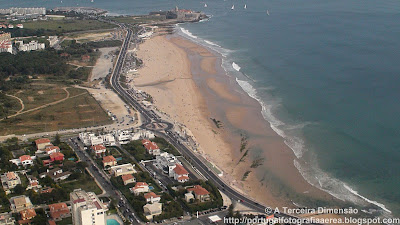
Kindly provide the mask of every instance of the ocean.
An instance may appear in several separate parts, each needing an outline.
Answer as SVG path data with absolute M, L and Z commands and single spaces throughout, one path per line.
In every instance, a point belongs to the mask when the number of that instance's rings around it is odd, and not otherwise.
M 400 3 L 396 0 L 338 0 L 334 1 L 318 0 L 270 0 L 266 1 L 246 0 L 212 0 L 208 1 L 180 0 L 169 1 L 165 0 L 152 1 L 124 0 L 107 1 L 103 0 L 63 0 L 63 4 L 58 0 L 20 0 L 16 1 L 0 0 L 0 7 L 21 7 L 92 6 L 106 9 L 112 14 L 146 14 L 150 11 L 164 10 L 176 7 L 200 10 L 211 16 L 208 20 L 197 23 L 179 25 L 177 29 L 181 34 L 218 52 L 223 56 L 223 66 L 231 74 L 235 75 L 240 85 L 252 97 L 258 100 L 263 107 L 263 116 L 277 133 L 283 137 L 298 159 L 294 163 L 308 182 L 342 200 L 348 200 L 364 206 L 366 202 L 374 204 L 384 212 L 400 216 L 400 150 L 400 112 L 400 65 L 398 61 L 400 57 Z M 230 9 L 235 4 L 235 10 Z

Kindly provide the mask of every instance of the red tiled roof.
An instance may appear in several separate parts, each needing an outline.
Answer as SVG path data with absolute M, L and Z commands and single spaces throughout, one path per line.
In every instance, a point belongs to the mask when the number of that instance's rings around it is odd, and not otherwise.
M 56 222 L 53 220 L 48 220 L 48 224 L 51 225 L 56 225 Z
M 45 143 L 49 143 L 51 141 L 49 139 L 45 138 L 41 139 L 39 139 L 35 140 L 36 145 Z
M 127 175 L 122 175 L 122 180 L 124 181 L 129 180 L 134 178 L 133 175 L 129 174 L 125 174 Z
M 17 175 L 13 172 L 7 172 L 6 176 L 8 180 L 17 179 Z
M 210 193 L 206 190 L 206 189 L 199 185 L 195 185 L 193 188 L 189 188 L 188 191 L 192 191 L 196 194 L 194 195 L 206 195 Z
M 91 146 L 91 149 L 95 151 L 105 150 L 107 148 L 105 147 L 101 144 L 99 145 L 97 145 Z
M 161 197 L 153 192 L 149 192 L 149 193 L 144 194 L 144 198 L 147 199 L 148 199 L 152 197 L 154 198 Z
M 55 149 L 59 151 L 60 151 L 60 148 L 57 146 L 49 146 L 48 148 L 47 146 L 45 150 L 46 152 L 51 151 Z
M 142 142 L 143 146 L 148 150 L 154 150 L 159 149 L 159 148 L 156 143 L 149 141 L 151 140 L 143 139 Z
M 21 162 L 28 160 L 32 160 L 31 157 L 32 156 L 27 155 L 23 155 L 19 157 L 19 158 Z
M 103 163 L 113 162 L 117 160 L 111 155 L 109 156 L 104 156 L 103 159 Z
M 64 154 L 60 152 L 57 152 L 50 154 L 50 158 L 53 159 L 60 157 L 64 157 Z
M 188 175 L 188 171 L 182 166 L 180 164 L 176 164 L 176 167 L 174 168 L 174 172 L 179 175 Z
M 149 185 L 145 182 L 137 182 L 134 188 L 134 189 L 141 188 L 142 187 L 147 186 Z
M 190 178 L 188 176 L 184 175 L 179 177 L 178 176 L 178 180 L 187 180 Z
M 70 212 L 66 203 L 55 203 L 57 204 L 53 204 L 49 205 L 50 213 L 51 217 L 55 219 L 59 218 L 64 214 L 69 214 Z
M 40 192 L 41 194 L 46 193 L 50 193 L 55 189 L 53 188 L 43 188 Z
M 22 219 L 25 220 L 29 218 L 29 219 L 35 217 L 36 215 L 36 213 L 34 209 L 24 209 L 26 210 L 22 210 L 20 213 Z
M 85 202 L 85 199 L 77 199 L 73 201 L 74 204 L 77 203 Z

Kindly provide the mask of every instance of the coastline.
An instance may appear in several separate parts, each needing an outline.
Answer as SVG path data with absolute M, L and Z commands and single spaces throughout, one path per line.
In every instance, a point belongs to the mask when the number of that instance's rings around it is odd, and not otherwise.
M 317 199 L 331 200 L 333 197 L 307 183 L 293 164 L 294 154 L 285 144 L 282 138 L 272 130 L 268 122 L 262 117 L 260 104 L 243 91 L 233 76 L 229 76 L 221 66 L 222 58 L 218 54 L 179 35 L 175 34 L 167 36 L 155 36 L 140 45 L 137 54 L 144 62 L 144 67 L 138 70 L 139 76 L 134 77 L 134 85 L 152 96 L 156 107 L 167 114 L 174 120 L 186 126 L 193 134 L 199 145 L 199 149 L 206 158 L 218 166 L 224 173 L 223 179 L 230 184 L 259 201 L 272 206 L 292 206 L 292 198 L 288 197 L 286 192 L 281 190 L 283 185 L 298 194 L 306 193 L 307 197 L 313 197 Z M 238 163 L 244 152 L 239 151 L 240 146 L 241 134 L 249 136 L 249 153 L 244 162 Z M 253 160 L 258 158 L 264 159 L 264 163 L 257 168 L 250 168 Z M 212 117 L 222 122 L 222 128 L 218 128 L 211 119 Z M 245 181 L 241 181 L 246 171 L 251 171 Z

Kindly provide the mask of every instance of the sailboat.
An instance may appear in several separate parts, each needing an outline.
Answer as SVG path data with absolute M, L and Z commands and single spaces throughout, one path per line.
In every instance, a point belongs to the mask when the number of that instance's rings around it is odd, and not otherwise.
M 245 3 L 244 8 L 245 9 L 247 9 L 247 5 Z
M 207 7 L 207 4 L 204 4 L 204 7 Z
M 231 10 L 234 10 L 234 5 L 232 5 Z
M 268 16 L 270 15 L 268 9 L 266 12 Z
M 91 0 L 92 4 L 94 1 L 95 0 Z

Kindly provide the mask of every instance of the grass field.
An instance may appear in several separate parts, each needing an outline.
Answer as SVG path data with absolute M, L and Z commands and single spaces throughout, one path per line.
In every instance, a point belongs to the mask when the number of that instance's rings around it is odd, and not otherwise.
M 37 30 L 40 29 L 50 30 L 60 32 L 70 32 L 79 31 L 92 30 L 107 29 L 114 28 L 117 26 L 107 23 L 96 20 L 49 20 L 47 21 L 33 21 L 24 23 L 24 28 L 27 29 Z
M 106 113 L 92 96 L 85 89 L 71 88 L 67 88 L 70 92 L 70 98 L 56 104 L 48 106 L 44 108 L 25 113 L 2 121 L 0 121 L 0 127 L 5 128 L 0 130 L 0 135 L 19 134 L 26 134 L 31 133 L 55 131 L 55 130 L 75 128 L 108 124 L 112 123 L 112 122 Z M 32 104 L 31 107 L 41 105 L 37 103 Z M 48 102 L 45 98 L 41 103 Z M 64 87 L 58 87 L 58 89 L 62 89 Z
M 166 19 L 162 16 L 129 16 L 127 17 L 117 17 L 113 19 L 116 21 L 126 23 L 135 24 L 152 23 L 153 23 L 165 20 Z

